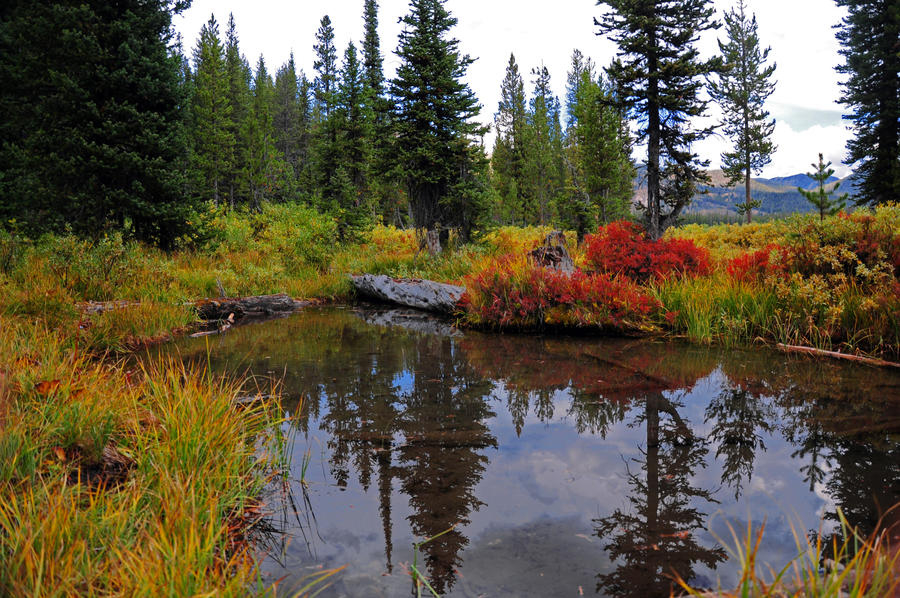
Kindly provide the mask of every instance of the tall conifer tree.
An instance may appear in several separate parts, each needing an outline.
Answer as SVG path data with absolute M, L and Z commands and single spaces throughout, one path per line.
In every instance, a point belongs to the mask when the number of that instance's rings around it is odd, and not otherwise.
M 383 59 L 380 47 L 380 38 L 378 32 L 378 5 L 377 0 L 365 0 L 364 7 L 364 37 L 362 49 L 365 83 L 368 88 L 375 92 L 376 96 L 380 96 L 384 91 Z
M 459 42 L 450 36 L 450 30 L 458 21 L 444 8 L 445 0 L 411 0 L 409 13 L 402 19 L 404 25 L 396 52 L 400 60 L 396 78 L 391 82 L 391 91 L 396 103 L 393 122 L 398 170 L 405 181 L 416 227 L 430 232 L 438 231 L 446 240 L 448 228 L 457 228 L 464 237 L 470 233 L 478 217 L 481 178 L 479 174 L 484 168 L 483 148 L 474 144 L 474 138 L 484 135 L 486 128 L 472 120 L 481 110 L 474 93 L 462 79 L 474 59 L 459 52 Z
M 192 141 L 193 145 L 192 161 L 196 190 L 200 197 L 219 205 L 228 192 L 226 182 L 233 166 L 235 138 L 232 128 L 232 107 L 229 97 L 229 83 L 225 60 L 225 49 L 221 41 L 218 23 L 213 15 L 201 29 L 194 55 L 195 70 L 192 101 L 193 119 Z
M 616 104 L 612 86 L 596 74 L 589 59 L 584 59 L 576 50 L 568 78 L 567 95 L 569 126 L 567 130 L 566 150 L 570 192 L 561 215 L 565 217 L 565 224 L 575 228 L 580 238 L 599 222 L 605 223 L 628 216 L 632 196 L 635 171 L 631 158 L 631 140 L 626 119 Z
M 705 115 L 707 103 L 699 95 L 704 79 L 718 64 L 718 60 L 700 61 L 696 43 L 699 34 L 718 25 L 712 20 L 714 10 L 710 0 L 599 0 L 598 5 L 607 4 L 611 9 L 598 20 L 599 34 L 609 36 L 619 47 L 617 58 L 607 70 L 617 89 L 616 96 L 628 115 L 639 122 L 638 140 L 647 142 L 647 208 L 645 217 L 648 233 L 653 238 L 659 238 L 667 227 L 673 224 L 697 191 L 698 183 L 709 182 L 703 169 L 709 165 L 694 153 L 693 146 L 709 134 L 710 130 L 696 128 L 691 119 Z
M 323 120 L 327 120 L 334 108 L 337 83 L 337 52 L 334 42 L 334 32 L 329 15 L 324 15 L 321 20 L 320 26 L 316 34 L 316 43 L 313 47 L 315 55 L 313 67 L 317 74 L 314 85 L 317 107 Z
M 500 202 L 500 210 L 503 220 L 510 223 L 523 222 L 523 198 L 527 185 L 525 178 L 525 166 L 528 131 L 526 95 L 524 89 L 524 83 L 514 56 L 512 53 L 501 86 L 501 98 L 495 118 L 496 139 L 491 159 L 493 174 L 492 180 Z
M 249 146 L 248 131 L 250 115 L 251 94 L 250 89 L 252 73 L 245 57 L 241 54 L 233 14 L 231 14 L 227 25 L 225 51 L 225 70 L 228 88 L 228 98 L 231 108 L 230 120 L 228 124 L 229 133 L 234 140 L 228 162 L 231 166 L 225 176 L 225 189 L 229 203 L 232 208 L 238 203 L 246 200 L 249 193 Z
M 368 225 L 369 220 L 367 172 L 371 147 L 370 120 L 365 118 L 365 86 L 364 73 L 359 62 L 355 45 L 351 41 L 345 52 L 337 94 L 336 110 L 333 116 L 339 137 L 336 146 L 338 152 L 335 158 L 335 173 L 330 182 L 333 188 L 329 191 L 335 198 L 337 205 L 338 230 L 342 240 L 347 238 Z
M 900 6 L 896 1 L 880 0 L 837 0 L 838 6 L 846 7 L 848 11 L 839 28 L 837 35 L 842 47 L 840 51 L 846 61 L 836 69 L 847 77 L 841 101 L 851 112 L 844 117 L 852 122 L 854 137 L 847 143 L 848 163 L 857 163 L 857 203 L 876 204 L 900 200 L 900 42 Z
M 365 0 L 364 9 L 364 38 L 362 48 L 362 62 L 364 77 L 363 117 L 369 124 L 366 131 L 369 135 L 368 143 L 371 149 L 367 165 L 368 188 L 371 199 L 370 203 L 374 212 L 386 221 L 391 221 L 399 225 L 403 223 L 401 209 L 404 198 L 396 183 L 392 170 L 390 120 L 391 104 L 386 95 L 382 56 L 378 31 L 378 0 Z
M 777 66 L 773 63 L 766 65 L 770 48 L 760 49 L 757 24 L 755 14 L 751 17 L 746 14 L 744 0 L 739 0 L 738 6 L 725 15 L 725 24 L 728 38 L 726 42 L 718 41 L 723 67 L 710 82 L 710 94 L 723 110 L 722 128 L 733 144 L 733 149 L 722 154 L 723 171 L 730 186 L 743 181 L 745 189 L 745 200 L 737 205 L 739 213 L 745 213 L 749 224 L 753 208 L 759 207 L 760 202 L 751 198 L 751 173 L 758 172 L 769 163 L 776 148 L 772 140 L 775 124 L 764 107 L 765 100 L 774 92 L 775 83 L 771 79 Z
M 559 100 L 552 94 L 550 74 L 545 65 L 532 70 L 534 89 L 528 116 L 529 131 L 527 144 L 525 148 L 525 168 L 527 185 L 524 195 L 524 208 L 526 224 L 549 224 L 555 217 L 553 209 L 558 197 L 563 192 L 565 170 L 562 153 L 562 133 Z
M 283 158 L 285 166 L 279 178 L 279 199 L 296 199 L 300 190 L 297 177 L 303 167 L 302 158 L 302 150 L 303 124 L 300 99 L 298 95 L 298 80 L 293 53 L 291 53 L 287 62 L 279 68 L 276 73 L 272 97 L 273 101 L 272 114 L 276 148 Z
M 248 177 L 251 207 L 258 210 L 264 200 L 268 199 L 274 187 L 278 161 L 274 139 L 274 122 L 272 116 L 272 109 L 274 90 L 272 80 L 268 73 L 262 54 L 257 64 L 252 93 L 251 113 L 248 122 L 247 136 L 248 142 Z
M 173 15 L 185 9 L 189 2 L 126 0 L 111 2 L 98 0 L 64 1 L 8 0 L 0 4 L 0 227 L 12 220 L 29 233 L 64 230 L 69 225 L 76 233 L 92 237 L 117 228 L 128 236 L 170 247 L 179 237 L 191 231 L 193 197 L 184 197 L 184 161 L 187 153 L 183 108 L 186 103 L 180 57 L 171 25 Z
M 343 158 L 343 150 L 340 137 L 341 133 L 341 115 L 335 112 L 338 105 L 338 71 L 336 50 L 334 44 L 334 33 L 329 16 L 325 15 L 321 20 L 313 48 L 315 57 L 313 66 L 316 72 L 316 78 L 314 83 L 315 111 L 312 144 L 312 158 L 314 165 L 314 192 L 318 197 L 320 210 L 336 214 L 344 203 L 344 196 L 350 194 L 351 185 L 346 170 L 340 170 Z

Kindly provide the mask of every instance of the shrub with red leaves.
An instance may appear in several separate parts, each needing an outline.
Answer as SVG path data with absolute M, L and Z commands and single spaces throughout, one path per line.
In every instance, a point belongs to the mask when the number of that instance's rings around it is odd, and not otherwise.
M 705 248 L 699 247 L 690 239 L 663 239 L 656 241 L 649 240 L 639 225 L 625 221 L 617 221 L 598 229 L 598 233 L 585 237 L 585 249 L 586 261 L 590 269 L 596 272 L 625 277 L 637 282 L 645 282 L 652 279 L 660 279 L 675 275 L 689 275 L 693 276 L 710 274 L 711 269 L 709 252 Z
M 743 282 L 760 281 L 768 275 L 783 271 L 783 264 L 772 262 L 773 251 L 783 255 L 784 248 L 774 244 L 770 244 L 764 248 L 754 252 L 742 254 L 730 261 L 727 266 L 727 273 L 735 279 Z
M 466 279 L 467 292 L 460 303 L 472 323 L 497 327 L 536 328 L 551 326 L 595 327 L 603 329 L 627 330 L 639 327 L 659 308 L 658 302 L 631 281 L 613 278 L 603 274 L 587 274 L 579 271 L 569 275 L 553 270 L 530 265 L 524 266 L 504 262 Z

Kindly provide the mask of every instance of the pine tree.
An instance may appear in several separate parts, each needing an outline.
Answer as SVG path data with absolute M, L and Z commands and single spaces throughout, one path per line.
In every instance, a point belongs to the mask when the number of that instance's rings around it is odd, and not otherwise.
M 483 149 L 473 143 L 473 138 L 485 134 L 486 128 L 471 120 L 479 114 L 480 107 L 474 94 L 463 79 L 473 59 L 458 52 L 459 41 L 448 36 L 457 21 L 446 9 L 443 0 L 410 0 L 410 13 L 401 19 L 404 25 L 396 52 L 401 61 L 395 78 L 391 83 L 391 91 L 396 103 L 393 119 L 397 168 L 405 182 L 416 228 L 447 239 L 449 228 L 458 229 L 464 238 L 470 233 L 477 220 L 484 166 Z
M 231 170 L 234 153 L 235 137 L 232 131 L 232 106 L 229 100 L 229 83 L 225 60 L 225 49 L 220 40 L 218 24 L 213 14 L 201 30 L 197 45 L 194 51 L 195 72 L 194 77 L 194 93 L 191 104 L 193 112 L 192 118 L 193 128 L 191 132 L 193 144 L 192 164 L 197 194 L 205 200 L 211 200 L 218 206 L 221 202 L 223 194 L 227 194 L 226 181 Z
M 302 158 L 303 125 L 301 99 L 298 95 L 298 80 L 293 53 L 291 53 L 287 62 L 278 69 L 275 77 L 272 112 L 275 141 L 275 147 L 284 160 L 284 168 L 280 174 L 278 198 L 282 200 L 296 200 L 300 192 L 299 175 L 303 167 Z
M 248 134 L 251 98 L 250 86 L 252 73 L 245 57 L 241 55 L 233 14 L 230 14 L 227 28 L 225 50 L 225 71 L 228 88 L 228 100 L 231 107 L 230 119 L 228 125 L 229 132 L 234 141 L 228 161 L 231 167 L 225 174 L 225 187 L 229 205 L 234 208 L 236 204 L 247 200 L 249 192 L 249 143 Z
M 837 35 L 842 47 L 840 52 L 846 61 L 836 69 L 847 77 L 843 84 L 844 92 L 840 101 L 850 112 L 845 118 L 853 123 L 854 138 L 847 143 L 848 163 L 858 163 L 855 173 L 858 178 L 856 203 L 861 204 L 877 204 L 900 200 L 900 43 L 900 8 L 896 1 L 876 0 L 837 0 L 837 6 L 847 7 L 848 13 L 840 25 Z
M 383 59 L 380 48 L 380 40 L 378 32 L 378 5 L 377 0 L 365 0 L 364 7 L 364 37 L 362 49 L 364 77 L 366 87 L 374 92 L 376 97 L 382 95 L 384 88 Z
M 0 5 L 0 224 L 5 227 L 12 218 L 24 232 L 36 235 L 49 231 L 64 231 L 68 225 L 77 234 L 93 237 L 112 230 L 121 230 L 126 236 L 171 247 L 179 237 L 192 232 L 193 199 L 184 197 L 184 161 L 187 151 L 182 108 L 185 104 L 181 60 L 171 26 L 172 16 L 184 8 L 183 3 L 124 1 L 114 3 L 86 0 L 80 2 L 7 0 Z
M 500 201 L 500 209 L 503 221 L 510 223 L 523 222 L 523 194 L 526 187 L 525 176 L 525 156 L 527 133 L 527 109 L 524 83 L 514 56 L 512 53 L 501 86 L 501 98 L 495 118 L 495 128 L 497 133 L 491 159 L 493 174 L 492 180 Z
M 818 189 L 808 191 L 798 186 L 798 190 L 819 212 L 820 220 L 824 220 L 825 215 L 834 215 L 845 207 L 848 194 L 843 194 L 835 199 L 830 196 L 838 190 L 840 183 L 835 183 L 833 187 L 826 191 L 826 185 L 829 178 L 836 172 L 830 168 L 832 162 L 824 163 L 823 154 L 819 153 L 818 158 L 818 164 L 813 163 L 814 172 L 806 174 L 818 183 Z
M 580 239 L 597 222 L 605 223 L 628 216 L 632 196 L 635 171 L 631 158 L 631 142 L 627 122 L 622 113 L 616 106 L 612 87 L 600 78 L 595 76 L 589 62 L 580 60 L 577 54 L 573 59 L 573 68 L 569 75 L 568 98 L 570 103 L 568 110 L 570 125 L 567 131 L 567 157 L 571 192 L 567 208 L 563 213 L 567 216 L 565 224 L 575 227 Z
M 274 124 L 272 112 L 274 85 L 261 54 L 257 66 L 253 83 L 251 111 L 248 121 L 247 135 L 248 143 L 248 177 L 251 207 L 258 210 L 262 203 L 268 199 L 275 185 L 279 163 L 279 159 L 275 145 Z
M 562 153 L 562 131 L 560 121 L 560 108 L 558 99 L 552 94 L 549 71 L 545 65 L 532 70 L 534 89 L 528 116 L 529 131 L 525 148 L 525 172 L 526 188 L 523 193 L 525 218 L 527 224 L 550 224 L 554 219 L 553 207 L 564 188 L 565 168 Z
M 334 33 L 329 15 L 325 15 L 321 20 L 316 36 L 317 43 L 313 46 L 315 57 L 313 67 L 317 74 L 314 86 L 315 90 L 316 104 L 323 120 L 327 120 L 335 106 L 335 95 L 337 83 L 337 51 L 334 44 Z
M 367 166 L 368 189 L 371 196 L 370 203 L 375 214 L 386 220 L 392 220 L 398 225 L 402 224 L 401 208 L 405 199 L 398 187 L 392 172 L 391 131 L 390 115 L 391 111 L 391 103 L 385 95 L 385 81 L 383 71 L 383 62 L 378 31 L 378 4 L 376 0 L 365 0 L 364 9 L 364 37 L 362 49 L 364 80 L 363 117 L 368 124 L 367 132 L 370 136 L 367 143 L 371 149 Z
M 571 59 L 571 67 L 567 75 L 566 100 L 566 114 L 567 112 L 566 125 L 567 129 L 572 128 L 577 119 L 575 113 L 577 111 L 578 99 L 578 95 L 586 75 L 588 81 L 593 81 L 596 77 L 596 67 L 593 61 L 590 57 L 585 57 L 580 50 L 574 49 Z
M 314 67 L 316 74 L 314 85 L 315 106 L 311 153 L 315 186 L 314 191 L 318 198 L 318 207 L 324 212 L 337 214 L 346 202 L 345 196 L 352 194 L 352 183 L 346 170 L 340 170 L 343 162 L 343 150 L 341 136 L 341 115 L 336 112 L 338 101 L 338 74 L 334 34 L 329 16 L 325 15 L 322 19 L 316 35 L 317 43 L 313 47 L 315 56 Z M 347 227 L 341 227 L 342 234 Z
M 336 119 L 340 137 L 339 144 L 341 161 L 339 165 L 341 188 L 336 190 L 340 210 L 339 219 L 339 231 L 344 239 L 350 233 L 366 226 L 369 210 L 366 204 L 368 189 L 367 173 L 370 157 L 371 121 L 365 118 L 365 90 L 364 73 L 360 68 L 355 45 L 351 41 L 345 53 L 337 97 Z M 343 184 L 344 178 L 349 184 Z
M 648 151 L 646 164 L 648 193 L 645 218 L 649 236 L 659 238 L 667 227 L 673 224 L 696 192 L 698 183 L 709 182 L 703 169 L 709 164 L 699 159 L 692 148 L 711 132 L 707 129 L 697 129 L 690 120 L 704 115 L 708 103 L 698 97 L 705 78 L 717 65 L 718 61 L 700 61 L 696 43 L 699 33 L 717 27 L 711 19 L 714 10 L 709 0 L 599 0 L 597 4 L 607 4 L 612 10 L 601 16 L 599 34 L 608 35 L 619 47 L 619 55 L 606 72 L 617 87 L 616 96 L 629 116 L 639 122 L 638 141 L 647 143 Z
M 771 79 L 776 68 L 776 64 L 765 65 L 771 48 L 760 49 L 757 24 L 755 15 L 749 18 L 745 11 L 744 0 L 739 0 L 738 7 L 725 14 L 725 24 L 728 37 L 728 42 L 718 42 L 724 66 L 710 82 L 710 95 L 720 106 L 723 112 L 722 127 L 727 137 L 733 142 L 734 150 L 722 154 L 723 171 L 730 186 L 742 181 L 745 187 L 745 201 L 735 205 L 740 213 L 745 213 L 749 224 L 753 208 L 759 207 L 760 201 L 751 199 L 751 172 L 758 172 L 771 161 L 771 157 L 776 148 L 772 140 L 775 122 L 764 108 L 765 101 L 774 91 L 775 84 Z

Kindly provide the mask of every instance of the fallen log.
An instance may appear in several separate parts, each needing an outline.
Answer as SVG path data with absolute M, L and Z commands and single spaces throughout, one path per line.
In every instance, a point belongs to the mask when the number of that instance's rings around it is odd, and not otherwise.
M 464 287 L 424 280 L 412 279 L 396 279 L 383 275 L 364 274 L 357 276 L 351 276 L 352 283 L 359 294 L 367 298 L 432 312 L 443 313 L 450 313 L 454 311 L 458 302 L 465 291 Z
M 234 314 L 234 319 L 254 317 L 266 317 L 279 314 L 291 313 L 309 305 L 311 302 L 298 301 L 285 294 L 277 294 L 236 298 L 222 298 L 201 300 L 195 303 L 200 318 L 204 320 L 226 320 L 230 314 Z
M 811 347 L 787 345 L 779 343 L 776 347 L 785 352 L 794 352 L 822 356 L 858 362 L 880 367 L 889 367 L 900 368 L 900 363 L 886 361 L 884 360 L 819 349 Z

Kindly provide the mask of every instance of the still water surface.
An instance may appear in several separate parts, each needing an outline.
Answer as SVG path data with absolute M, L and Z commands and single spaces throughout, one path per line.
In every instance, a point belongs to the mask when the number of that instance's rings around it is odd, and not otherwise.
M 253 373 L 264 387 L 271 380 L 281 380 L 292 452 L 291 483 L 273 486 L 268 501 L 272 529 L 264 569 L 270 581 L 280 578 L 284 595 L 317 569 L 349 565 L 323 596 L 409 596 L 413 542 L 453 529 L 422 547 L 418 562 L 440 595 L 474 597 L 624 596 L 650 598 L 670 595 L 672 571 L 702 586 L 733 585 L 737 568 L 716 538 L 730 538 L 728 524 L 745 531 L 748 522 L 767 522 L 760 558 L 779 567 L 797 554 L 792 530 L 832 532 L 839 507 L 855 525 L 871 530 L 883 509 L 900 501 L 900 374 L 869 367 L 791 357 L 769 350 L 727 350 L 639 340 L 462 333 L 440 321 L 409 312 L 371 308 L 315 308 L 281 320 L 232 329 L 224 336 L 180 341 L 177 348 L 185 358 L 231 374 Z M 306 486 L 298 482 L 307 450 Z

